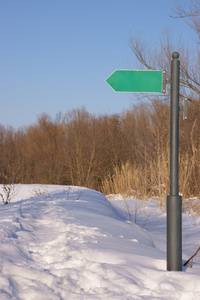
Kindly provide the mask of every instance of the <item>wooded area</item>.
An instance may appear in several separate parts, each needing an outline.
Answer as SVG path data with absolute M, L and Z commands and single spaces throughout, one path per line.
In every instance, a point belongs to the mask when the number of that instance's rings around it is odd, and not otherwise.
M 0 126 L 0 183 L 36 183 L 84 186 L 108 193 L 128 193 L 143 198 L 154 195 L 163 196 L 169 194 L 169 136 L 170 132 L 169 123 L 169 104 L 161 100 L 154 100 L 146 104 L 135 106 L 119 115 L 104 115 L 96 116 L 88 113 L 84 108 L 74 110 L 63 115 L 58 114 L 53 121 L 46 113 L 40 116 L 35 124 L 28 127 L 16 130 Z M 200 120 L 199 115 L 200 111 L 193 109 L 190 102 L 188 121 L 183 121 L 180 116 L 180 190 L 184 197 L 200 195 Z

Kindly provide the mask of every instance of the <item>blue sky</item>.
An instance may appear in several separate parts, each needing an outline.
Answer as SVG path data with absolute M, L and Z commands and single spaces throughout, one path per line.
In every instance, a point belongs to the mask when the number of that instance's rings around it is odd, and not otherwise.
M 54 118 L 57 112 L 64 113 L 72 109 L 84 106 L 89 112 L 97 114 L 107 114 L 120 113 L 131 106 L 134 100 L 134 96 L 124 93 L 115 93 L 104 80 L 116 69 L 138 68 L 134 57 L 128 45 L 130 31 L 134 36 L 141 31 L 146 40 L 157 45 L 163 29 L 170 28 L 177 36 L 182 33 L 187 41 L 190 33 L 187 27 L 182 20 L 170 18 L 172 12 L 170 7 L 172 0 L 0 0 L 0 38 L 1 42 L 0 55 L 0 123 L 5 126 L 10 125 L 16 128 L 33 124 L 42 113 L 47 113 Z

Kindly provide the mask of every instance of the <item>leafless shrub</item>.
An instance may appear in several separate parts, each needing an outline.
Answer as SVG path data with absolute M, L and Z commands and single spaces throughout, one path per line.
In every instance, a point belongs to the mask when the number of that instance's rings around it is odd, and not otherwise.
M 138 214 L 140 214 L 142 209 L 141 205 L 139 204 L 137 200 L 133 201 L 132 199 L 123 199 L 123 205 L 127 212 L 128 216 L 130 222 L 134 222 L 136 225 L 137 223 Z
M 75 200 L 81 200 L 79 199 L 83 196 L 84 192 L 83 190 L 79 190 L 77 195 L 77 199 Z
M 72 188 L 70 187 L 68 187 L 66 191 L 65 191 L 67 199 L 68 200 L 69 200 L 69 196 L 72 191 Z
M 48 196 L 48 189 L 45 187 L 41 187 L 39 188 L 35 188 L 33 191 L 33 195 L 36 196 L 44 195 Z
M 19 190 L 19 188 L 14 184 L 3 184 L 2 187 L 2 193 L 0 193 L 0 198 L 1 196 L 2 201 L 5 205 L 10 203 L 13 198 L 15 197 Z

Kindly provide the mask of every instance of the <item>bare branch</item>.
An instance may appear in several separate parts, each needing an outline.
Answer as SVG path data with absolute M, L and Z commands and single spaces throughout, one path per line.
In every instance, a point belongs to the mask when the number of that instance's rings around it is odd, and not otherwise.
M 196 32 L 198 36 L 198 40 L 200 41 L 200 1 L 198 0 L 190 0 L 190 3 L 189 8 L 186 2 L 187 1 L 181 1 L 181 4 L 179 0 L 174 0 L 172 11 L 174 11 L 175 14 L 176 15 L 171 17 L 176 18 L 182 18 L 190 28 L 191 28 Z
M 185 266 L 197 255 L 200 250 L 200 246 L 195 253 L 184 263 L 184 267 Z
M 194 98 L 199 99 L 200 93 L 200 75 L 199 71 L 200 59 L 200 53 L 198 52 L 192 54 L 188 47 L 185 47 L 180 36 L 176 43 L 176 45 L 172 42 L 173 38 L 172 33 L 168 30 L 164 30 L 160 38 L 160 47 L 154 48 L 146 43 L 142 38 L 141 34 L 137 35 L 136 37 L 130 36 L 129 45 L 137 59 L 140 65 L 145 68 L 152 70 L 157 69 L 166 70 L 166 79 L 169 80 L 171 79 L 170 69 L 172 54 L 175 50 L 179 52 L 181 56 L 180 82 L 182 90 L 180 94 L 184 94 L 186 90 L 192 92 Z

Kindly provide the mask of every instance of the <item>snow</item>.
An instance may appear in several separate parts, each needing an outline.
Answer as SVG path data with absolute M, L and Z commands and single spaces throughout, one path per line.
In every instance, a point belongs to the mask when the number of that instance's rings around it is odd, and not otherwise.
M 111 196 L 107 199 L 102 193 L 85 188 L 64 186 L 18 185 L 16 193 L 11 203 L 7 205 L 0 204 L 0 299 L 52 300 L 65 299 L 121 299 L 125 300 L 156 299 L 173 299 L 185 300 L 200 299 L 200 287 L 199 283 L 200 267 L 200 256 L 195 257 L 192 268 L 184 267 L 182 272 L 166 272 L 166 214 L 153 202 L 149 201 L 143 202 L 139 200 L 125 200 L 118 195 Z M 199 248 L 200 226 L 200 217 L 183 213 L 183 260 L 185 261 Z M 0 185 L 0 193 L 3 189 Z

